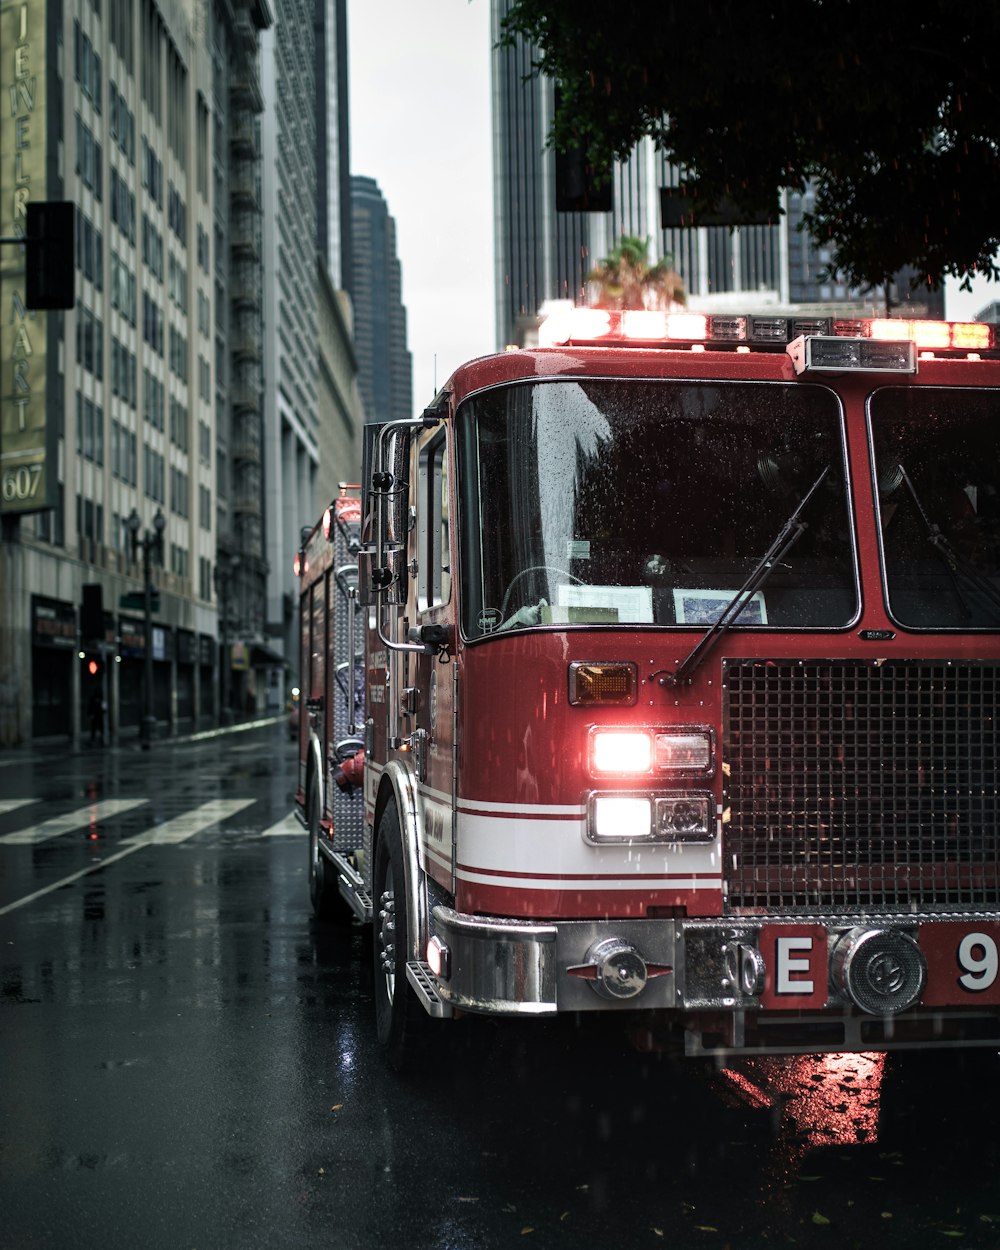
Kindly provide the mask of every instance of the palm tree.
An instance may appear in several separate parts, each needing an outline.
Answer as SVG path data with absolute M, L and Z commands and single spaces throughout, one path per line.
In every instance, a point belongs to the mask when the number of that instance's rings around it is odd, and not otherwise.
M 621 241 L 587 276 L 586 281 L 597 287 L 595 303 L 601 307 L 625 309 L 667 309 L 674 304 L 684 305 L 686 298 L 682 279 L 674 269 L 672 256 L 668 255 L 650 267 L 648 261 L 648 240 L 633 236 L 622 236 Z

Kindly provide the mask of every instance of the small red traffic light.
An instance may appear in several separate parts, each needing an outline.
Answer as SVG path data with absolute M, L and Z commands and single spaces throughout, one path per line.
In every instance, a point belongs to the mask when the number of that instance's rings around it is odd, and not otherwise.
M 96 676 L 99 670 L 99 666 L 98 661 L 92 658 L 88 662 L 87 668 L 88 672 L 91 676 Z

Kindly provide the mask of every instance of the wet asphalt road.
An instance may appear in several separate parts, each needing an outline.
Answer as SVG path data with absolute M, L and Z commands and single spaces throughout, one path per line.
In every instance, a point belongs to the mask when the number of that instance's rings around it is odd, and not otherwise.
M 279 725 L 192 743 L 156 743 L 152 751 L 10 752 L 0 764 L 0 1247 L 91 1248 L 330 1247 L 339 1248 L 687 1247 L 1000 1247 L 999 1065 L 994 1054 L 742 1061 L 728 1069 L 634 1054 L 614 1034 L 556 1022 L 443 1024 L 436 1073 L 404 1082 L 388 1071 L 374 1048 L 368 945 L 359 931 L 340 939 L 309 919 L 304 838 L 291 820 L 295 751 Z

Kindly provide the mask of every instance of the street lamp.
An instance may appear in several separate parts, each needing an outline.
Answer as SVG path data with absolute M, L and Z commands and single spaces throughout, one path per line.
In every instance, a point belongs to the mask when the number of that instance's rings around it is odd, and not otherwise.
M 233 721 L 230 690 L 231 666 L 231 658 L 229 652 L 229 615 L 230 589 L 240 562 L 239 555 L 219 552 L 219 561 L 213 570 L 213 580 L 219 601 L 220 638 L 222 654 L 220 677 L 220 721 L 222 725 L 231 725 Z
M 126 522 L 129 535 L 133 562 L 140 545 L 142 550 L 142 569 L 144 593 L 144 634 L 145 640 L 143 713 L 140 730 L 141 749 L 148 750 L 154 734 L 155 725 L 152 640 L 152 587 L 150 577 L 150 563 L 151 553 L 155 554 L 159 563 L 163 563 L 163 536 L 166 525 L 166 520 L 159 505 L 153 520 L 153 532 L 147 528 L 140 538 L 139 532 L 142 523 L 134 506 Z

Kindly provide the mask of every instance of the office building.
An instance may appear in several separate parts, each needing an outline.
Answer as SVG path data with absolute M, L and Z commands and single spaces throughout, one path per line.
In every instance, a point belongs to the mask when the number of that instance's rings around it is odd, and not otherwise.
M 381 422 L 393 419 L 406 419 L 413 416 L 412 378 L 412 358 L 407 346 L 406 310 L 402 302 L 402 275 L 396 249 L 395 222 L 375 181 L 368 177 L 352 176 L 352 293 L 354 308 L 355 346 L 358 364 L 358 379 L 367 419 Z
M 351 332 L 351 309 L 341 269 L 350 248 L 350 220 L 343 221 L 344 188 L 348 180 L 347 41 L 346 0 L 275 0 L 275 24 L 263 39 L 262 57 L 268 106 L 263 125 L 264 277 L 265 324 L 264 455 L 267 581 L 265 630 L 268 656 L 281 662 L 268 670 L 268 690 L 258 695 L 269 712 L 284 702 L 286 687 L 298 681 L 298 584 L 292 567 L 303 528 L 313 525 L 336 491 L 336 482 L 357 476 L 361 417 Z
M 257 126 L 264 103 L 258 68 L 258 39 L 273 19 L 266 0 L 70 0 L 62 5 L 26 0 L 2 12 L 4 98 L 15 101 L 0 123 L 2 234 L 24 235 L 26 201 L 70 201 L 75 207 L 75 306 L 66 311 L 30 312 L 24 306 L 24 249 L 3 249 L 3 472 L 27 484 L 24 498 L 4 490 L 0 574 L 0 743 L 50 736 L 78 737 L 94 694 L 104 697 L 109 734 L 136 732 L 148 720 L 159 734 L 216 722 L 224 695 L 241 699 L 253 668 L 253 643 L 262 636 L 264 569 L 259 425 L 263 352 Z

